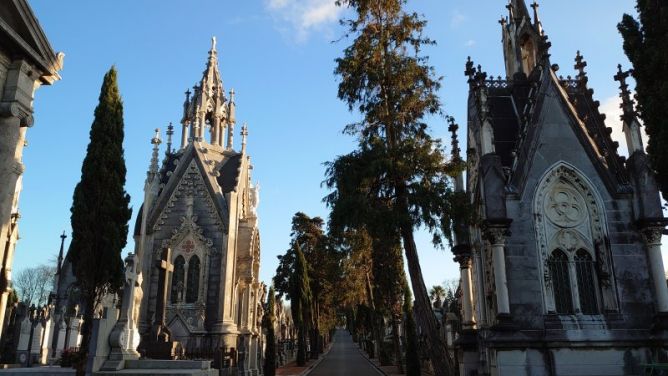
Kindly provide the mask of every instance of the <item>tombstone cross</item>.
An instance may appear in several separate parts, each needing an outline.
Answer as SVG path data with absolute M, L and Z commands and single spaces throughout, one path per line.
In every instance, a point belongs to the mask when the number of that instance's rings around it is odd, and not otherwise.
M 171 334 L 165 322 L 166 320 L 166 308 L 168 288 L 168 281 L 169 273 L 173 271 L 174 267 L 171 261 L 171 248 L 164 248 L 160 259 L 157 264 L 159 270 L 158 293 L 155 316 L 156 320 L 153 331 L 154 339 L 160 342 L 166 342 L 170 340 L 170 336 Z

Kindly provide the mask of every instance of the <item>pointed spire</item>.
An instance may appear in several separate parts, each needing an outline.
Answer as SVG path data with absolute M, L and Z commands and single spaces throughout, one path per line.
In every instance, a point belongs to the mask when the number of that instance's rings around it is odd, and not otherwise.
M 540 20 L 538 12 L 539 4 L 535 1 L 531 4 L 531 8 L 533 8 L 533 11 L 534 25 L 536 29 L 540 35 L 544 35 L 542 24 Z
M 459 126 L 455 121 L 454 117 L 450 116 L 447 119 L 449 123 L 448 130 L 451 134 L 452 159 L 451 159 L 454 164 L 458 165 L 463 161 L 460 154 L 459 142 L 458 140 L 457 133 Z M 462 172 L 458 170 L 454 176 L 454 186 L 456 192 L 464 192 L 464 185 Z M 455 166 L 458 168 L 460 166 Z
M 511 0 L 509 4 L 505 7 L 509 10 L 509 19 L 511 23 L 514 22 L 519 25 L 523 19 L 527 19 L 527 21 L 531 21 L 530 20 L 529 12 L 524 0 Z
M 234 128 L 236 121 L 236 112 L 235 97 L 235 93 L 234 89 L 231 89 L 229 94 L 230 98 L 228 102 L 228 122 L 229 128 L 228 132 L 227 149 L 233 149 L 233 142 Z
M 587 67 L 587 63 L 584 59 L 579 50 L 578 50 L 576 55 L 574 68 L 578 71 L 576 78 L 582 85 L 586 85 L 588 79 L 585 71 L 585 67 Z
M 246 152 L 247 139 L 248 133 L 248 128 L 246 123 L 243 123 L 242 128 L 240 134 L 242 138 L 242 141 L 241 152 L 244 153 Z
M 620 83 L 620 97 L 622 101 L 620 107 L 622 110 L 621 120 L 623 121 L 623 131 L 625 135 L 628 149 L 628 155 L 631 156 L 637 151 L 644 152 L 644 150 L 640 128 L 641 126 L 638 120 L 633 99 L 631 97 L 631 92 L 627 83 L 626 80 L 633 72 L 632 70 L 624 71 L 623 72 L 621 64 L 619 64 L 617 73 L 613 78 Z
M 172 122 L 169 122 L 166 133 L 167 137 L 166 147 L 167 145 L 166 153 L 171 155 L 172 151 L 172 137 L 174 133 L 174 128 L 172 124 Z
M 631 120 L 636 116 L 633 99 L 631 97 L 631 93 L 627 84 L 626 79 L 631 75 L 632 71 L 630 70 L 626 71 L 622 71 L 622 67 L 621 64 L 618 64 L 618 72 L 613 78 L 620 83 L 620 98 L 622 99 L 622 103 L 620 105 L 623 111 L 622 120 Z
M 451 133 L 452 161 L 459 161 L 461 158 L 458 138 L 457 137 L 457 132 L 459 127 L 456 123 L 454 117 L 450 116 L 448 118 L 449 125 L 447 130 Z
M 159 145 L 161 144 L 160 133 L 159 128 L 156 128 L 154 137 L 151 139 L 151 143 L 153 146 L 153 151 L 149 170 L 147 174 L 149 180 L 158 173 L 159 149 Z
M 60 236 L 61 239 L 61 243 L 58 257 L 57 262 L 57 267 L 56 274 L 60 274 L 62 266 L 64 250 L 64 242 L 67 237 L 67 236 L 64 230 L 63 232 Z

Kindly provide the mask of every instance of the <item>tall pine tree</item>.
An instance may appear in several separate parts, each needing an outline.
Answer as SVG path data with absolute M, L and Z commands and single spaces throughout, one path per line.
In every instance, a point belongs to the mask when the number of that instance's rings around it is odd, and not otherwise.
M 338 90 L 338 97 L 348 104 L 350 111 L 358 110 L 362 117 L 360 121 L 346 126 L 345 131 L 357 137 L 359 149 L 349 155 L 353 169 L 346 171 L 344 180 L 371 182 L 377 185 L 374 189 L 383 197 L 390 197 L 384 221 L 393 224 L 402 241 L 414 294 L 417 318 L 426 335 L 425 344 L 436 376 L 454 375 L 454 368 L 438 329 L 422 274 L 414 234 L 415 227 L 425 226 L 433 233 L 434 244 L 442 244 L 443 237 L 450 237 L 452 191 L 447 179 L 454 166 L 447 163 L 440 141 L 430 136 L 424 117 L 441 114 L 441 104 L 437 94 L 440 82 L 422 49 L 435 43 L 424 35 L 426 21 L 416 14 L 404 11 L 407 0 L 338 0 L 339 4 L 347 5 L 355 12 L 352 18 L 344 22 L 348 27 L 348 35 L 355 38 L 337 61 L 335 72 L 341 79 Z M 330 202 L 342 198 L 335 192 L 326 199 Z M 346 215 L 355 217 L 355 208 L 349 205 Z M 368 160 L 360 164 L 354 160 Z M 356 210 L 366 210 L 369 205 Z
M 87 353 L 91 334 L 94 311 L 105 294 L 116 291 L 121 287 L 123 266 L 121 251 L 126 245 L 128 230 L 128 222 L 131 216 L 129 205 L 130 197 L 125 191 L 126 169 L 122 144 L 124 136 L 123 107 L 117 84 L 117 70 L 113 67 L 105 74 L 90 133 L 90 141 L 82 167 L 82 176 L 74 191 L 71 213 L 72 241 L 68 252 L 84 303 L 84 321 L 82 331 L 83 335 L 81 349 L 83 355 Z
M 618 28 L 624 39 L 624 51 L 633 65 L 633 76 L 636 81 L 637 102 L 640 116 L 644 123 L 649 138 L 647 150 L 651 165 L 655 172 L 658 184 L 664 199 L 668 200 L 668 130 L 668 3 L 664 0 L 637 0 L 636 8 L 639 15 L 638 20 L 630 15 L 625 14 Z

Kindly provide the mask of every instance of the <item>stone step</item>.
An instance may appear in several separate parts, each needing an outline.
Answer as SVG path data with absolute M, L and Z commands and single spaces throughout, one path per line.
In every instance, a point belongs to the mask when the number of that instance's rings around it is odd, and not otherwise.
M 110 376 L 115 375 L 134 376 L 157 375 L 182 376 L 217 376 L 219 372 L 215 369 L 202 370 L 190 369 L 125 369 L 117 371 L 100 371 L 93 374 L 97 376 Z
M 139 360 L 125 360 L 125 370 L 138 370 L 151 369 L 155 370 L 160 369 L 197 370 L 207 370 L 211 368 L 211 360 L 164 360 L 143 359 Z

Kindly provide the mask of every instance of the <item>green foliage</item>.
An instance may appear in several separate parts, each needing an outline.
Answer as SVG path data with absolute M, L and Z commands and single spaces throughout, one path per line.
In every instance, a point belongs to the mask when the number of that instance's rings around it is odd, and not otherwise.
M 427 335 L 426 345 L 437 376 L 454 373 L 442 341 L 438 335 L 437 326 L 423 280 L 413 233 L 415 227 L 425 226 L 432 233 L 434 245 L 442 246 L 445 240 L 450 241 L 453 227 L 453 193 L 449 183 L 449 176 L 461 167 L 459 161 L 451 162 L 445 157 L 441 141 L 430 136 L 426 120 L 427 116 L 441 115 L 441 104 L 437 94 L 442 79 L 436 75 L 422 49 L 436 44 L 424 35 L 426 23 L 420 16 L 403 10 L 406 0 L 338 0 L 337 4 L 349 6 L 354 12 L 353 17 L 342 22 L 348 27 L 348 36 L 354 39 L 336 62 L 335 74 L 340 78 L 338 97 L 347 104 L 350 111 L 359 111 L 362 119 L 345 127 L 344 132 L 357 137 L 358 148 L 328 164 L 325 183 L 333 191 L 324 199 L 332 210 L 330 225 L 337 231 L 353 228 L 367 228 L 371 237 L 388 242 L 378 248 L 388 250 L 379 258 L 391 265 L 398 263 L 392 251 L 399 236 L 403 243 L 413 288 L 416 294 L 416 308 Z
M 117 85 L 117 72 L 113 67 L 105 74 L 90 133 L 90 141 L 82 167 L 82 176 L 74 191 L 71 213 L 72 240 L 68 253 L 73 265 L 73 270 L 85 301 L 85 311 L 82 350 L 85 354 L 88 345 L 94 307 L 107 292 L 116 292 L 122 283 L 123 262 L 121 258 L 121 251 L 125 247 L 128 233 L 128 222 L 131 216 L 129 205 L 130 197 L 125 191 L 126 170 L 123 152 L 124 127 L 122 102 Z
M 435 285 L 431 288 L 430 293 L 430 298 L 432 301 L 436 301 L 443 302 L 446 296 L 446 292 L 443 286 L 437 285 Z
M 264 368 L 264 376 L 275 376 L 276 372 L 276 340 L 274 324 L 275 326 L 275 291 L 273 286 L 269 288 L 268 299 L 266 306 L 265 313 L 263 317 L 263 323 L 266 333 L 265 361 Z
M 636 8 L 640 19 L 634 19 L 632 15 L 625 14 L 618 28 L 624 39 L 623 49 L 634 67 L 633 76 L 636 81 L 636 96 L 639 112 L 649 138 L 647 149 L 651 165 L 656 174 L 658 184 L 664 199 L 668 199 L 668 149 L 666 145 L 668 141 L 668 14 L 668 5 L 667 1 L 647 0 L 637 0 Z
M 297 364 L 302 367 L 306 362 L 306 337 L 309 329 L 312 328 L 312 317 L 311 304 L 312 298 L 311 294 L 310 281 L 308 274 L 308 265 L 300 246 L 296 243 L 294 251 L 295 257 L 295 265 L 294 272 L 291 283 L 292 289 L 290 297 L 293 319 L 298 331 L 298 343 Z
M 421 367 L 418 350 L 418 344 L 416 326 L 413 314 L 412 301 L 412 296 L 407 283 L 404 284 L 404 300 L 403 307 L 406 348 L 406 376 L 417 376 L 421 375 Z

